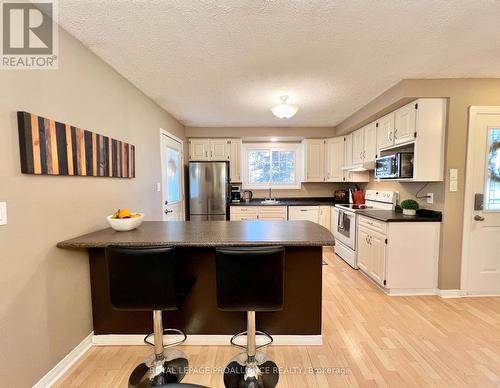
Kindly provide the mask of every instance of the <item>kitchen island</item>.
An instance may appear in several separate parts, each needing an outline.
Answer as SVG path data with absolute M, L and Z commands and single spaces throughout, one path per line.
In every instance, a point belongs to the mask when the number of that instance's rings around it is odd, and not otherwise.
M 281 245 L 285 247 L 285 267 L 284 304 L 283 310 L 276 312 L 257 313 L 257 327 L 273 335 L 296 336 L 321 336 L 322 247 L 334 245 L 333 235 L 325 228 L 310 221 L 200 221 L 192 222 L 173 221 L 169 222 L 144 222 L 138 229 L 127 232 L 117 232 L 109 228 L 58 243 L 58 248 L 71 249 L 87 249 L 89 254 L 94 334 L 144 334 L 152 331 L 151 312 L 113 311 L 110 302 L 104 252 L 106 246 L 176 246 L 183 277 L 192 279 L 193 285 L 180 310 L 163 313 L 167 326 L 181 329 L 189 335 L 232 335 L 245 329 L 246 313 L 219 311 L 217 307 L 215 268 L 215 247 L 230 246 L 272 246 Z

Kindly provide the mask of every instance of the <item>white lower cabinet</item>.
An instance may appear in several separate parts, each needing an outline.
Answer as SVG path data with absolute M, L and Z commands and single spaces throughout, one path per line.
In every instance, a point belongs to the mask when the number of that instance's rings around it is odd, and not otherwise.
M 319 220 L 320 206 L 289 206 L 289 220 L 305 220 L 314 222 L 319 224 Z
M 288 217 L 287 216 L 287 206 L 230 206 L 230 220 L 233 221 L 256 220 L 279 221 L 286 221 Z
M 360 215 L 358 219 L 357 236 L 357 252 L 358 268 L 383 288 L 390 294 L 399 295 L 424 294 L 434 294 L 437 288 L 437 270 L 439 253 L 440 222 L 384 222 Z
M 256 206 L 231 206 L 230 209 L 230 220 L 235 221 L 253 220 L 257 220 L 258 218 L 258 207 Z
M 320 206 L 319 209 L 319 224 L 324 227 L 331 231 L 331 206 Z
M 286 221 L 288 218 L 287 206 L 268 206 L 266 207 L 258 207 L 258 220 L 277 221 Z

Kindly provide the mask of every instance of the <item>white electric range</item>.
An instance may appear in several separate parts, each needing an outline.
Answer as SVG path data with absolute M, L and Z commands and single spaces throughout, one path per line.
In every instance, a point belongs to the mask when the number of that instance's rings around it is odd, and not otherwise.
M 365 205 L 345 204 L 339 204 L 335 205 L 334 214 L 334 222 L 335 252 L 353 268 L 358 269 L 356 248 L 357 250 L 356 234 L 358 218 L 357 214 L 361 213 L 365 210 L 394 210 L 398 199 L 398 192 L 391 191 L 367 190 L 365 196 Z

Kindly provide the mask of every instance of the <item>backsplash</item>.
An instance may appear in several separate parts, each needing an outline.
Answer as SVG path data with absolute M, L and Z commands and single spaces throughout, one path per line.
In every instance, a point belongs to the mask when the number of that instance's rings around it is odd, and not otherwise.
M 430 182 L 423 188 L 419 194 L 419 196 L 424 196 L 428 193 L 434 193 L 434 200 L 433 204 L 429 204 L 426 202 L 426 198 L 416 198 L 415 195 L 427 182 L 398 182 L 390 181 L 380 182 L 374 181 L 373 175 L 371 175 L 369 183 L 359 183 L 358 186 L 364 190 L 371 189 L 376 190 L 399 191 L 399 202 L 406 199 L 413 199 L 417 201 L 421 208 L 436 210 L 441 211 L 444 209 L 445 182 Z
M 334 190 L 341 189 L 347 189 L 350 185 L 346 183 L 303 183 L 300 189 L 289 189 L 283 190 L 277 189 L 273 189 L 272 192 L 273 197 L 280 198 L 303 197 L 333 197 Z M 254 198 L 266 198 L 268 195 L 268 188 L 263 190 L 252 190 Z

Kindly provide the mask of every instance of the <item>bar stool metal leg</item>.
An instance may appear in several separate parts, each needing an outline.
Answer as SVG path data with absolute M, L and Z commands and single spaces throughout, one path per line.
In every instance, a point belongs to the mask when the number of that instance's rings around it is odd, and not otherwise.
M 247 335 L 247 343 L 246 347 L 238 346 L 244 348 L 245 352 L 240 353 L 232 359 L 226 367 L 224 375 L 224 383 L 226 388 L 272 388 L 277 385 L 279 378 L 279 369 L 275 362 L 268 356 L 264 353 L 257 350 L 268 345 L 272 342 L 272 338 L 266 333 L 256 331 L 255 316 L 255 311 L 247 311 L 247 331 L 236 335 L 235 337 L 245 334 Z M 256 345 L 256 333 L 264 335 L 270 338 L 270 342 L 259 346 Z
M 187 356 L 181 350 L 170 348 L 173 344 L 168 345 L 165 347 L 163 339 L 164 333 L 173 329 L 163 329 L 162 314 L 161 310 L 153 310 L 154 342 L 154 354 L 149 357 L 141 364 L 136 367 L 130 376 L 129 381 L 129 388 L 139 388 L 160 387 L 167 384 L 178 383 L 183 379 L 187 371 L 188 365 Z M 145 343 L 151 344 L 147 339 L 149 335 L 145 338 Z M 184 335 L 184 341 L 186 337 L 184 333 L 176 331 Z

